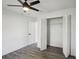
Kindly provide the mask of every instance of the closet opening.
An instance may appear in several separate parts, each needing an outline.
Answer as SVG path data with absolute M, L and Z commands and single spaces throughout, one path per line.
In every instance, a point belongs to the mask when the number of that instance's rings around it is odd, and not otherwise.
M 51 18 L 47 19 L 47 46 L 51 46 L 56 47 L 63 48 L 63 18 L 62 17 L 58 17 L 56 18 Z

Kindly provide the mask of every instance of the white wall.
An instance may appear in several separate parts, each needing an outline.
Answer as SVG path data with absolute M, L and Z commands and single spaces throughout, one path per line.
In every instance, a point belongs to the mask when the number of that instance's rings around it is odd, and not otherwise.
M 65 9 L 57 11 L 54 11 L 54 12 L 41 15 L 38 17 L 38 21 L 40 19 L 41 20 L 50 18 L 61 17 L 67 15 L 71 15 L 71 55 L 76 56 L 76 36 L 75 38 L 76 34 L 75 35 L 76 29 L 75 31 L 76 27 L 75 29 L 76 25 L 75 27 L 76 23 L 76 16 L 75 12 L 76 14 L 76 9 L 75 8 L 71 8 L 69 9 Z M 42 39 L 40 37 L 42 37 L 40 35 L 42 34 L 39 33 L 38 36 L 39 34 L 40 38 L 39 36 L 38 39 L 41 39 L 37 41 L 42 42 L 40 40 Z M 40 45 L 39 48 L 40 48 L 41 44 L 40 46 L 41 43 L 39 43 L 37 44 Z M 38 22 L 40 24 L 38 25 L 42 24 Z M 40 28 L 40 26 L 38 27 Z M 42 31 L 38 31 L 40 32 Z M 40 18 L 39 19 L 39 17 L 40 17 Z
M 32 19 L 32 20 L 34 19 L 30 17 L 30 18 L 26 16 L 19 14 L 16 13 L 7 9 L 3 9 L 3 15 L 2 19 L 3 17 L 2 22 L 2 55 L 4 55 L 8 53 L 12 52 L 23 47 L 29 45 L 27 44 L 31 44 L 36 40 L 32 40 L 33 42 L 27 40 L 29 40 L 31 39 L 28 39 L 27 33 L 28 35 L 28 29 L 29 21 L 27 21 Z
M 63 31 L 63 18 L 61 17 L 57 17 L 59 18 L 51 18 L 47 19 L 48 23 L 47 21 L 47 36 L 48 40 L 47 38 L 48 42 L 48 45 L 62 48 L 63 46 L 63 41 L 62 37 L 63 39 L 62 35 L 63 37 L 62 33 L 63 35 L 62 29 Z

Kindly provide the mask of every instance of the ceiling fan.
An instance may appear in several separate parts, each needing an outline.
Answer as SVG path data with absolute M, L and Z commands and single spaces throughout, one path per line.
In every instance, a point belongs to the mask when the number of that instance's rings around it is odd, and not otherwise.
M 24 2 L 20 0 L 16 0 L 22 5 L 9 5 L 7 6 L 19 7 L 23 7 L 23 10 L 26 11 L 30 10 L 30 9 L 35 11 L 39 11 L 39 10 L 33 7 L 30 7 L 37 4 L 41 2 L 39 0 L 28 3 L 27 0 L 24 1 Z

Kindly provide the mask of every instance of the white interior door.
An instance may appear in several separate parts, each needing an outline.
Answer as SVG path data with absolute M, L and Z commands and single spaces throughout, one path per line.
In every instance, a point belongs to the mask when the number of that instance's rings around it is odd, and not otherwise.
M 47 40 L 51 41 L 49 43 L 50 46 L 58 47 L 62 47 L 63 43 L 62 38 L 62 23 L 57 23 L 53 24 L 50 24 L 50 39 Z
M 68 16 L 64 16 L 63 19 L 63 52 L 66 58 L 67 57 L 70 55 L 71 48 L 70 50 L 71 44 L 71 16 L 70 15 Z
M 41 38 L 40 43 L 41 43 L 40 47 L 41 46 L 40 50 L 48 49 L 47 48 L 47 20 L 43 19 L 42 21 L 41 19 L 41 34 L 40 32 L 41 36 L 40 35 Z
M 28 42 L 29 44 L 36 43 L 35 36 L 35 22 L 31 21 L 29 21 L 28 32 Z

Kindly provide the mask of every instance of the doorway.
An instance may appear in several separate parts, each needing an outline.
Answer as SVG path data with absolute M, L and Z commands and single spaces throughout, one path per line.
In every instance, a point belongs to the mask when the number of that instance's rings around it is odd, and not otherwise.
M 62 21 L 57 20 L 57 21 L 53 21 L 56 22 L 57 24 L 59 23 L 59 24 L 63 24 L 63 25 L 56 25 L 55 26 L 54 25 L 52 27 L 56 29 L 51 29 L 54 30 L 54 33 L 55 31 L 58 31 L 59 33 L 61 33 L 61 31 L 59 31 L 59 30 L 62 30 L 62 34 L 61 34 L 62 36 L 60 38 L 62 38 L 60 42 L 62 42 L 62 44 L 60 44 L 60 46 L 57 44 L 59 47 L 62 46 L 63 49 L 63 53 L 65 55 L 65 57 L 68 57 L 70 55 L 70 51 L 72 50 L 70 49 L 71 47 L 70 45 L 71 45 L 71 41 L 70 40 L 71 40 L 71 15 L 64 15 L 64 16 L 62 16 Z M 39 41 L 38 43 L 40 50 L 44 50 L 47 49 L 47 44 L 51 43 L 49 42 L 50 40 L 47 40 L 48 36 L 47 36 L 48 34 L 47 34 L 49 29 L 47 29 L 47 19 L 51 19 L 51 18 L 44 18 L 39 21 L 38 24 L 41 25 L 39 26 L 40 29 L 39 29 L 39 35 L 38 36 L 40 36 L 38 37 Z M 57 37 L 59 34 L 56 35 L 56 33 L 54 37 L 55 39 L 57 39 Z M 54 18 L 60 18 L 61 16 L 60 17 L 54 17 Z M 57 28 L 59 27 L 59 30 Z M 52 44 L 52 45 L 55 45 L 55 44 Z M 63 29 L 60 28 L 63 28 Z M 51 34 L 54 35 L 54 34 Z M 50 34 L 49 35 L 50 36 Z M 59 22 L 60 22 L 60 23 Z M 49 26 L 50 27 L 50 26 Z M 57 30 L 56 30 L 57 29 Z M 50 33 L 50 32 L 49 32 Z M 56 37 L 55 37 L 56 36 Z M 49 37 L 50 38 L 50 37 Z M 52 37 L 51 37 L 52 38 Z M 47 42 L 48 41 L 48 42 Z
M 48 46 L 52 46 L 62 48 L 63 46 L 63 37 L 62 39 L 63 35 L 62 36 L 63 31 L 62 33 L 63 27 L 63 26 L 62 22 L 63 23 L 62 17 L 58 17 L 56 18 L 51 18 L 47 19 L 47 44 Z

